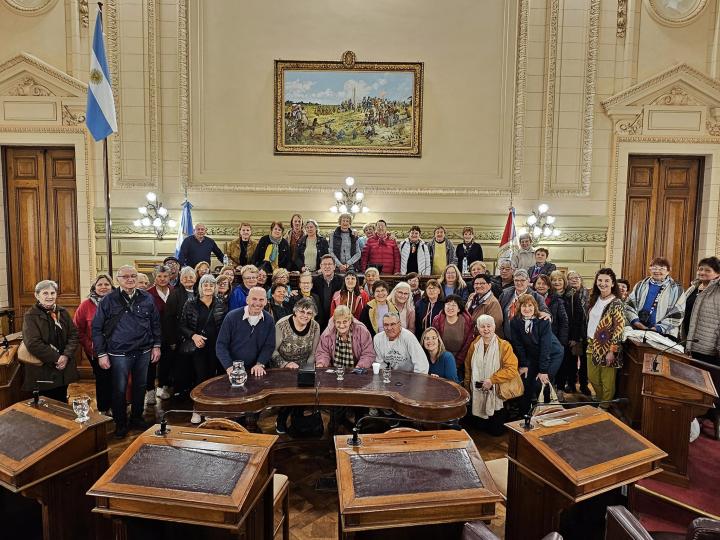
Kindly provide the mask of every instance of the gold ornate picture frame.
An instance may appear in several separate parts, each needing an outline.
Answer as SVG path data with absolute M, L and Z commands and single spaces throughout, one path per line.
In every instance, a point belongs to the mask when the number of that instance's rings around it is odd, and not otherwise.
M 357 62 L 353 51 L 346 51 L 339 62 L 275 60 L 275 154 L 292 155 L 334 155 L 421 157 L 422 122 L 423 63 L 377 62 Z

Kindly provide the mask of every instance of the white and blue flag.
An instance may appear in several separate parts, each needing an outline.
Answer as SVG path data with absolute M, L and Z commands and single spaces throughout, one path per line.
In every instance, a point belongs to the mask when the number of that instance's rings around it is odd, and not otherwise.
M 95 28 L 90 64 L 90 69 L 86 115 L 86 126 L 96 141 L 103 140 L 113 133 L 118 132 L 115 107 L 103 38 L 102 13 L 98 11 Z
M 178 227 L 178 233 L 175 252 L 175 257 L 179 259 L 181 246 L 184 239 L 188 236 L 192 235 L 194 232 L 192 221 L 191 210 L 193 205 L 186 199 L 182 205 L 182 209 L 179 226 Z

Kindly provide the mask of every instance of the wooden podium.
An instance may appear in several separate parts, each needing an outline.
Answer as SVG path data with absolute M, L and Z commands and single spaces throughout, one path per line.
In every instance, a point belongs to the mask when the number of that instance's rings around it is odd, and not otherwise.
M 464 522 L 474 520 L 488 520 L 495 517 L 495 504 L 503 500 L 473 442 L 465 431 L 445 430 L 441 431 L 401 432 L 360 436 L 361 446 L 355 447 L 348 445 L 348 435 L 335 437 L 339 507 L 338 523 L 339 539 L 352 538 L 358 533 L 373 531 L 372 538 L 385 537 L 393 539 L 459 537 L 454 531 L 442 530 L 440 524 L 449 524 L 449 529 L 461 529 Z
M 563 531 L 564 513 L 577 505 L 598 495 L 657 473 L 659 461 L 667 454 L 627 426 L 607 413 L 589 405 L 536 417 L 537 425 L 526 432 L 523 421 L 505 424 L 509 429 L 508 457 L 509 461 L 505 540 L 536 540 L 553 531 L 560 531 L 567 540 L 576 537 Z
M 273 471 L 269 470 L 268 455 L 278 436 L 171 426 L 166 435 L 156 435 L 157 425 L 139 436 L 91 488 L 87 494 L 95 497 L 95 511 L 113 518 L 113 538 L 117 540 L 176 537 L 180 538 L 271 539 L 273 531 Z
M 22 373 L 21 366 L 17 359 L 18 344 L 11 344 L 7 350 L 0 347 L 0 409 L 3 409 L 22 399 L 23 395 L 20 390 L 21 386 Z
M 42 508 L 42 527 L 44 540 L 75 540 L 100 538 L 101 534 L 96 529 L 97 519 L 91 514 L 93 500 L 85 495 L 86 491 L 108 467 L 105 423 L 111 419 L 95 412 L 90 413 L 90 420 L 83 424 L 75 422 L 76 416 L 70 407 L 55 400 L 41 398 L 40 405 L 36 407 L 32 401 L 21 401 L 0 412 L 0 486 L 12 492 L 38 501 Z
M 714 406 L 713 402 L 718 396 L 710 374 L 706 371 L 663 355 L 646 354 L 643 367 L 643 403 L 642 434 L 669 454 L 662 463 L 663 471 L 658 479 L 684 486 L 690 485 L 687 470 L 690 428 L 691 421 Z M 657 367 L 653 370 L 653 361 L 657 356 Z
M 640 428 L 642 420 L 643 406 L 642 388 L 643 384 L 643 368 L 646 355 L 656 356 L 659 350 L 635 338 L 628 338 L 624 343 L 623 348 L 625 360 L 621 369 L 621 374 L 619 378 L 618 397 L 628 397 L 627 416 L 633 427 Z M 683 363 L 691 363 L 692 357 L 672 351 L 664 351 L 663 355 Z

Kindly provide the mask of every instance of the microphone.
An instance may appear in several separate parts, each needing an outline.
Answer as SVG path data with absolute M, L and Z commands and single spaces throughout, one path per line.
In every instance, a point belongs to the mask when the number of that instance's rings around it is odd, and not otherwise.
M 658 366 L 659 362 L 658 360 L 658 356 L 678 345 L 690 342 L 691 343 L 696 343 L 700 340 L 696 339 L 686 339 L 679 342 L 675 343 L 656 353 L 653 359 L 651 368 L 652 372 L 659 372 Z
M 534 406 L 531 407 L 531 411 L 524 416 L 524 429 L 528 430 L 531 429 L 531 420 L 537 408 L 555 406 L 559 406 L 563 408 L 574 407 L 578 407 L 587 405 L 596 407 L 602 404 L 619 404 L 626 405 L 630 403 L 629 397 L 621 397 L 610 400 L 585 402 L 559 403 L 539 403 L 535 402 Z
M 352 431 L 353 433 L 352 437 L 347 439 L 347 444 L 351 447 L 358 447 L 362 446 L 362 442 L 359 438 L 359 429 L 364 420 L 369 419 L 378 420 L 389 423 L 392 421 L 407 421 L 408 419 L 403 417 L 381 416 L 371 416 L 367 415 L 360 418 L 355 424 Z M 439 421 L 423 420 L 423 423 L 429 423 L 450 428 L 458 431 L 462 429 L 458 422 L 456 423 L 444 421 Z
M 32 406 L 38 407 L 40 403 L 40 384 L 55 384 L 55 381 L 49 380 L 35 380 L 35 386 L 32 392 L 33 397 Z
M 166 417 L 171 413 L 197 413 L 202 415 L 207 414 L 217 415 L 226 418 L 229 416 L 236 417 L 240 414 L 246 414 L 244 413 L 240 413 L 224 411 L 200 410 L 190 410 L 172 409 L 163 412 L 160 423 L 160 429 L 155 431 L 155 435 L 160 436 L 164 436 L 171 431 L 167 426 L 167 421 Z

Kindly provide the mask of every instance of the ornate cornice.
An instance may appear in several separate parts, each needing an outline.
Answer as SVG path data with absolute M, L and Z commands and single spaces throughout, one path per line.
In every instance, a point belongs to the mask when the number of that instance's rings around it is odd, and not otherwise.
M 80 22 L 83 28 L 89 28 L 89 11 L 88 0 L 78 0 L 78 7 Z
M 182 188 L 186 193 L 189 187 L 190 159 L 189 132 L 190 128 L 189 115 L 190 102 L 189 87 L 189 44 L 188 21 L 188 7 L 187 0 L 178 0 L 178 47 L 179 101 L 179 117 L 180 149 L 179 175 Z
M 627 19 L 627 0 L 617 0 L 616 37 L 624 39 L 626 35 Z
M 510 191 L 514 194 L 520 194 L 524 161 L 524 143 L 525 121 L 527 86 L 527 52 L 528 28 L 529 0 L 520 0 L 519 8 L 516 62 L 515 95 L 513 129 L 513 154 L 511 186 Z
M 582 163 L 581 168 L 581 191 L 576 195 L 590 196 L 590 190 L 592 171 L 592 159 L 594 128 L 594 108 L 596 92 L 597 72 L 597 61 L 599 42 L 600 0 L 592 0 L 590 7 L 585 74 L 585 83 L 584 87 L 585 97 L 583 112 Z
M 553 144 L 555 128 L 555 100 L 557 69 L 557 47 L 560 0 L 550 0 L 550 18 L 548 31 L 545 100 L 544 106 L 543 143 L 542 168 L 543 191 L 546 193 L 551 191 L 551 183 L 553 168 Z

